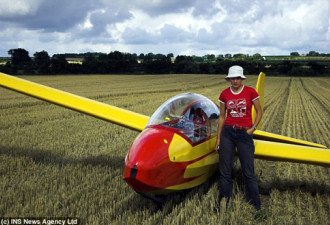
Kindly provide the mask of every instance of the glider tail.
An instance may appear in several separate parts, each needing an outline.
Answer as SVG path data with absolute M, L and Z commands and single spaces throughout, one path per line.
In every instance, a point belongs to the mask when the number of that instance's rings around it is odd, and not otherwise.
M 260 98 L 259 98 L 262 110 L 263 110 L 264 104 L 264 97 L 265 81 L 265 77 L 266 75 L 262 72 L 260 72 L 257 83 L 256 88 L 257 93 L 259 94 Z M 253 107 L 252 114 L 252 120 L 253 122 L 256 116 L 256 112 L 254 108 Z M 257 127 L 258 130 L 261 130 L 262 126 L 262 122 L 261 120 Z

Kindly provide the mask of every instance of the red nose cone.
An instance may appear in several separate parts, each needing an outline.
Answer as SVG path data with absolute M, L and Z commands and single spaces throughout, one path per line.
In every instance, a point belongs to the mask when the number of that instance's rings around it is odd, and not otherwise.
M 168 149 L 173 137 L 173 132 L 166 129 L 148 128 L 137 137 L 132 146 L 125 159 L 125 165 L 123 178 L 136 192 L 150 192 L 162 189 L 168 185 L 168 181 L 171 171 L 172 170 L 168 168 L 170 163 L 168 155 Z
M 191 161 L 177 162 L 172 162 L 169 157 L 169 148 L 171 144 L 174 134 L 181 135 L 181 133 L 174 129 L 169 127 L 155 125 L 145 130 L 137 137 L 132 146 L 125 159 L 125 165 L 123 178 L 136 192 L 163 194 L 178 190 L 175 186 L 184 184 L 193 180 L 200 176 L 200 175 L 193 177 L 185 178 L 184 175 L 188 165 L 193 163 L 205 157 L 206 155 Z M 190 150 L 182 146 L 171 146 L 171 148 L 175 147 L 177 152 L 185 152 Z

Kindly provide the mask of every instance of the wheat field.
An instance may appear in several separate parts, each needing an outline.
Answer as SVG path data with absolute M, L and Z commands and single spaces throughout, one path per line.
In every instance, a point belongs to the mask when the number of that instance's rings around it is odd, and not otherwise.
M 124 159 L 127 152 L 138 133 L 134 131 L 2 88 L 0 88 L 0 217 L 76 217 L 80 219 L 81 224 L 248 224 L 330 224 L 330 168 L 287 162 L 274 162 L 255 159 L 255 168 L 261 194 L 262 210 L 257 213 L 245 200 L 239 163 L 235 161 L 235 174 L 234 193 L 227 210 L 222 203 L 219 213 L 213 210 L 218 196 L 218 173 L 204 184 L 185 192 L 175 194 L 162 205 L 158 205 L 134 192 L 122 179 Z M 221 75 L 94 75 L 92 76 L 22 76 L 26 79 L 96 100 L 150 116 L 167 99 L 179 93 L 192 92 L 202 94 L 217 103 L 220 91 L 229 85 Z M 267 77 L 266 82 L 263 130 L 330 146 L 330 78 Z M 243 83 L 255 87 L 257 76 L 250 76 Z

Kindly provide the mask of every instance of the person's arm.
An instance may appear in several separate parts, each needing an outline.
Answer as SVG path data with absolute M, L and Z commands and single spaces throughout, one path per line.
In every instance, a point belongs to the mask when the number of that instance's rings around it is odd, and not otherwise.
M 256 115 L 255 120 L 253 123 L 254 126 L 257 127 L 261 120 L 262 116 L 262 110 L 261 105 L 259 99 L 255 99 L 257 100 L 253 101 L 253 104 L 256 111 Z M 249 134 L 252 135 L 255 130 L 253 127 L 247 130 L 248 135 Z
M 218 147 L 220 143 L 220 137 L 222 129 L 224 125 L 225 117 L 225 104 L 221 103 L 220 104 L 220 114 L 218 122 L 217 135 L 217 139 L 215 147 L 215 150 L 218 151 Z

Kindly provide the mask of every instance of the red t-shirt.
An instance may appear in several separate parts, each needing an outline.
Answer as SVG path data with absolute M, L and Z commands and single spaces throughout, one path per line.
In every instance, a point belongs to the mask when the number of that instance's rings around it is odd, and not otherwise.
M 230 87 L 222 91 L 219 97 L 219 103 L 227 105 L 225 106 L 227 114 L 224 125 L 238 125 L 248 127 L 252 127 L 252 111 L 253 101 L 260 97 L 256 91 L 251 87 L 243 85 L 242 90 L 238 93 L 233 93 Z

